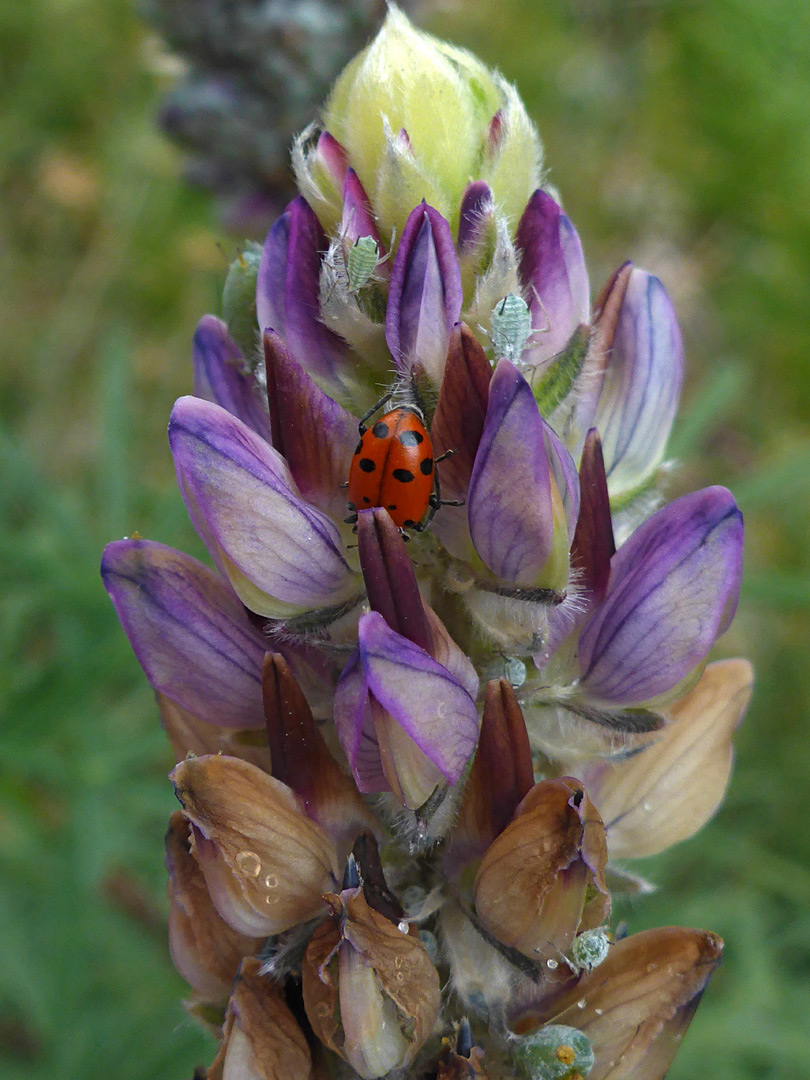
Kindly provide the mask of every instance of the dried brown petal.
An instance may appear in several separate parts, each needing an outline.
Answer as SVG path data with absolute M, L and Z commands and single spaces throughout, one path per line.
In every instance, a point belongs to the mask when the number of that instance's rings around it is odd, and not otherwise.
M 223 1040 L 216 1058 L 207 1072 L 207 1080 L 265 1080 L 313 1080 L 313 1063 L 305 1037 L 285 1002 L 280 987 L 259 974 L 260 960 L 248 957 L 242 964 L 229 1005 Z
M 198 756 L 209 754 L 224 753 L 250 762 L 265 771 L 270 773 L 271 762 L 266 733 L 261 729 L 236 730 L 219 726 L 201 720 L 164 695 L 156 694 L 163 725 L 171 744 L 177 762 L 181 761 L 190 754 Z
M 239 934 L 228 925 L 213 907 L 201 869 L 191 853 L 189 843 L 190 824 L 179 810 L 172 814 L 166 836 L 166 861 L 169 874 L 169 945 L 174 965 L 203 1001 L 224 1002 L 230 993 L 233 982 L 242 959 L 258 950 L 262 940 Z
M 195 825 L 195 854 L 204 873 L 211 897 L 219 913 L 238 931 L 253 936 L 273 935 L 316 916 L 324 909 L 323 896 L 339 877 L 335 848 L 325 832 L 304 814 L 294 793 L 282 783 L 252 765 L 235 758 L 220 755 L 186 759 L 170 775 L 185 816 Z
M 439 1012 L 440 992 L 438 975 L 421 941 L 402 930 L 368 905 L 360 888 L 327 897 L 335 917 L 317 929 L 309 945 L 303 965 L 303 995 L 308 1017 L 318 1038 L 348 1061 L 358 1074 L 370 1080 L 411 1062 L 432 1031 Z
M 661 1080 L 677 1050 L 678 1044 L 692 1017 L 701 993 L 720 959 L 722 940 L 715 935 L 704 931 L 673 927 L 640 932 L 613 945 L 605 961 L 582 979 L 543 1021 L 574 1026 L 586 1034 L 595 1052 L 596 1063 L 587 1080 Z
M 740 659 L 717 662 L 708 666 L 694 689 L 669 709 L 670 721 L 653 743 L 641 752 L 623 762 L 598 764 L 584 778 L 605 822 L 610 858 L 631 858 L 655 854 L 697 832 L 715 812 L 725 792 L 733 759 L 731 739 L 750 698 L 753 673 L 749 662 Z
M 476 875 L 473 888 L 477 914 L 485 928 L 503 944 L 515 948 L 536 962 L 550 959 L 553 965 L 567 951 L 577 930 L 601 924 L 607 914 L 609 900 L 604 879 L 606 849 L 602 822 L 579 781 L 567 777 L 536 784 L 520 805 L 516 818 L 488 848 Z M 586 906 L 589 890 L 593 894 Z

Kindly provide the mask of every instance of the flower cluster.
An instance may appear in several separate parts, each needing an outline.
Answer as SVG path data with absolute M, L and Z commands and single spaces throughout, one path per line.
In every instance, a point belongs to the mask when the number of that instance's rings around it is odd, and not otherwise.
M 580 238 L 543 180 L 540 143 L 515 90 L 469 55 L 419 32 L 394 8 L 378 37 L 337 79 L 319 128 L 303 132 L 293 156 L 300 193 L 271 228 L 262 249 L 243 251 L 228 273 L 221 318 L 204 316 L 193 339 L 193 394 L 176 402 L 168 429 L 180 490 L 215 568 L 153 541 L 127 538 L 107 546 L 103 579 L 139 661 L 156 692 L 177 762 L 171 777 L 180 806 L 167 833 L 172 956 L 194 992 L 187 1006 L 222 1038 L 208 1080 L 408 1076 L 502 1080 L 660 1080 L 719 958 L 722 942 L 709 932 L 673 927 L 620 937 L 610 930 L 610 887 L 639 891 L 647 884 L 615 862 L 655 853 L 693 834 L 716 810 L 729 776 L 731 734 L 745 707 L 752 674 L 746 661 L 704 662 L 734 614 L 741 574 L 742 518 L 730 492 L 714 486 L 662 504 L 658 482 L 682 381 L 682 346 L 672 304 L 660 280 L 628 263 L 615 272 L 592 307 Z

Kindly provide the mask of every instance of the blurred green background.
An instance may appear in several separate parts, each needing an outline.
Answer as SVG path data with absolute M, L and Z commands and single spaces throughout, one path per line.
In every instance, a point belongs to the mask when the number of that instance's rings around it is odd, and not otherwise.
M 132 531 L 198 552 L 175 487 L 164 431 L 171 402 L 190 387 L 189 342 L 198 315 L 218 308 L 218 288 L 237 241 L 218 230 L 212 199 L 183 184 L 181 155 L 154 128 L 153 115 L 167 77 L 155 74 L 154 44 L 126 0 L 0 0 L 0 323 L 3 344 L 0 470 L 0 1074 L 7 1078 L 181 1080 L 212 1055 L 212 1044 L 185 1017 L 180 1005 L 185 986 L 170 968 L 166 950 L 162 834 L 174 801 L 165 777 L 170 761 L 151 696 L 98 579 L 98 558 L 104 542 Z M 660 275 L 676 299 L 687 343 L 688 380 L 671 451 L 682 462 L 672 494 L 714 481 L 732 486 L 748 519 L 747 569 L 740 614 L 716 655 L 749 655 L 758 670 L 754 702 L 739 734 L 737 767 L 725 807 L 697 838 L 635 868 L 660 883 L 661 891 L 622 910 L 632 930 L 661 923 L 693 924 L 719 931 L 727 950 L 671 1074 L 672 1080 L 797 1080 L 810 1062 L 810 827 L 804 804 L 810 760 L 810 544 L 810 9 L 805 0 L 721 0 L 709 3 L 642 0 L 501 0 L 443 9 L 421 22 L 475 51 L 517 83 L 544 137 L 551 174 L 582 237 L 596 286 L 626 256 Z

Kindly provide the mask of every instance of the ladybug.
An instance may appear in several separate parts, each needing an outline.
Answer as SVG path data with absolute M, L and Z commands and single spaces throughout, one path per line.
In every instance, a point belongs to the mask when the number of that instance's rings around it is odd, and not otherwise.
M 420 410 L 413 405 L 402 405 L 386 413 L 369 428 L 365 422 L 391 398 L 390 393 L 364 417 L 359 426 L 360 440 L 353 454 L 348 479 L 348 507 L 351 512 L 345 521 L 356 524 L 358 510 L 384 506 L 399 529 L 424 530 L 442 504 L 436 464 L 455 451 L 450 451 L 434 460 L 432 443 Z

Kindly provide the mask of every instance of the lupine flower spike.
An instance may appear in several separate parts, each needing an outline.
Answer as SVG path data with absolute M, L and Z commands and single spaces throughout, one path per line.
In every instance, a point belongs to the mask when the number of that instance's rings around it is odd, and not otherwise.
M 661 1080 L 720 955 L 723 943 L 711 932 L 674 927 L 620 936 L 613 933 L 609 882 L 645 885 L 613 862 L 651 854 L 692 835 L 715 812 L 729 776 L 732 735 L 747 702 L 752 673 L 745 660 L 705 661 L 733 617 L 741 579 L 742 519 L 731 492 L 715 486 L 665 501 L 661 468 L 682 382 L 682 345 L 671 301 L 657 277 L 625 263 L 592 302 L 580 239 L 546 182 L 539 139 L 514 89 L 471 55 L 421 33 L 393 6 L 379 35 L 339 76 L 317 126 L 298 138 L 292 154 L 300 192 L 269 230 L 264 248 L 231 267 L 222 319 L 206 314 L 193 337 L 193 393 L 174 404 L 168 431 L 179 487 L 211 564 L 145 539 L 119 539 L 104 551 L 102 575 L 125 631 L 157 697 L 177 762 L 170 776 L 180 804 L 167 833 L 172 957 L 192 988 L 188 1005 L 222 1040 L 208 1080 L 418 1077 L 502 1080 Z

